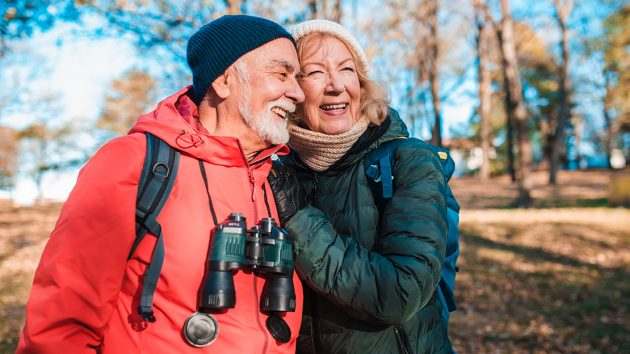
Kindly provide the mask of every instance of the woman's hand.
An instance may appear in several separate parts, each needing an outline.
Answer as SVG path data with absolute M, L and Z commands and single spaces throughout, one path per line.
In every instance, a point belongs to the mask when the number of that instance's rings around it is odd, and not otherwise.
M 273 165 L 268 177 L 268 181 L 273 193 L 281 225 L 283 226 L 301 209 L 307 205 L 307 192 L 298 180 L 295 170 L 279 162 L 274 161 Z

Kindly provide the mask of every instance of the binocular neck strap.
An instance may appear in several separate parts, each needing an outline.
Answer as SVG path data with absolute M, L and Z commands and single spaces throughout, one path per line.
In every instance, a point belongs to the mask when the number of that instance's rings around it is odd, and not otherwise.
M 206 190 L 209 202 L 209 206 L 212 216 L 215 227 L 219 224 L 218 221 L 209 190 L 209 186 L 206 171 L 202 160 L 198 160 L 201 174 L 204 181 L 204 185 Z M 271 219 L 272 215 L 268 199 L 267 190 L 264 184 L 262 186 L 265 204 L 267 209 L 268 215 Z
M 209 206 L 212 216 L 215 227 L 218 225 L 218 222 L 216 214 L 213 205 L 210 193 L 209 194 L 209 189 L 206 171 L 202 160 L 198 159 L 201 174 L 204 181 L 204 185 L 206 190 L 209 202 Z
M 265 184 L 262 185 L 262 186 L 265 204 L 267 209 L 268 215 L 269 218 L 273 218 L 270 207 L 267 194 L 267 189 L 265 188 Z

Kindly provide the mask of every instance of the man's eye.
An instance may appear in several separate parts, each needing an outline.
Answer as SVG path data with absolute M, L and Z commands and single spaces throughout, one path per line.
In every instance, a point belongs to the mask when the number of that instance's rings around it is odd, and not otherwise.
M 284 80 L 285 79 L 289 76 L 288 75 L 286 72 L 277 72 L 276 75 L 277 73 L 278 77 Z

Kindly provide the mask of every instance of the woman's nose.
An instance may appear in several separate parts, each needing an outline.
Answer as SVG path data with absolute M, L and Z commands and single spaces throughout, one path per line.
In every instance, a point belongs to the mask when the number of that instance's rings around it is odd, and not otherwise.
M 330 73 L 328 76 L 328 82 L 326 88 L 326 92 L 332 94 L 338 94 L 342 92 L 343 92 L 344 88 L 343 82 L 337 73 Z

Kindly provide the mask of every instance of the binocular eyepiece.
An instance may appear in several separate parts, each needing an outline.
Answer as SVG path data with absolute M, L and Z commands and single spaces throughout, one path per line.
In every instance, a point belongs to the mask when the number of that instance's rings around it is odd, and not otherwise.
M 207 265 L 207 269 L 200 292 L 198 308 L 201 312 L 219 311 L 235 307 L 236 297 L 233 279 L 234 271 L 241 269 L 251 271 L 260 276 L 266 278 L 260 301 L 260 311 L 269 314 L 277 312 L 291 312 L 295 311 L 296 302 L 293 281 L 293 248 L 285 230 L 277 226 L 274 218 L 264 218 L 250 230 L 247 229 L 246 219 L 241 213 L 232 213 L 227 220 L 217 226 L 211 245 Z

